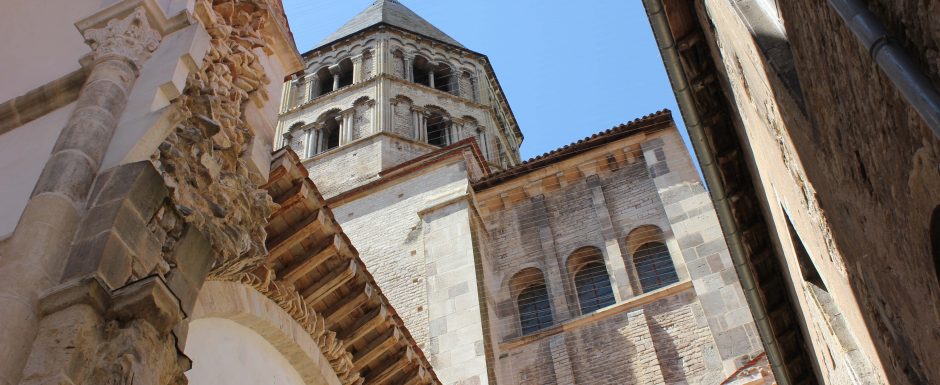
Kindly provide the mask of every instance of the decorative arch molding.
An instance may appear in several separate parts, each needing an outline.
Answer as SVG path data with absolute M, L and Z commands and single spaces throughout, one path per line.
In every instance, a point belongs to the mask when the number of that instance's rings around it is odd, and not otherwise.
M 307 68 L 308 69 L 318 65 L 321 67 L 332 65 L 341 60 L 373 50 L 376 42 L 374 38 L 371 38 L 363 41 L 356 41 L 348 45 L 342 46 L 326 53 L 322 56 L 316 58 L 308 63 Z
M 208 281 L 203 286 L 196 301 L 195 307 L 191 316 L 192 320 L 215 318 L 231 320 L 254 331 L 261 336 L 279 351 L 301 375 L 307 385 L 338 385 L 342 384 L 326 356 L 322 353 L 320 345 L 296 320 L 274 301 L 250 286 L 236 282 Z
M 596 251 L 599 255 L 604 256 L 605 254 L 605 245 L 601 242 L 586 242 L 574 245 L 567 248 L 562 255 L 566 255 L 564 262 L 564 266 L 570 266 L 572 257 L 576 257 L 575 258 L 581 255 L 580 251 L 591 249 Z
M 651 224 L 642 224 L 631 229 L 626 238 L 626 244 L 625 244 L 628 254 L 632 256 L 638 248 L 647 243 L 652 242 L 656 242 L 665 243 L 665 234 L 659 226 Z
M 325 123 L 326 119 L 332 116 L 339 115 L 345 110 L 338 107 L 334 107 L 328 109 L 319 115 L 317 117 L 314 121 L 317 123 Z

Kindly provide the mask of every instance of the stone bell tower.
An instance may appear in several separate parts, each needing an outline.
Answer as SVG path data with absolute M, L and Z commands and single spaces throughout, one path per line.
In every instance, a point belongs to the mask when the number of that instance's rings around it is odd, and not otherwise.
M 279 129 L 282 139 L 281 145 L 289 145 L 305 159 L 305 163 L 324 196 L 330 197 L 377 179 L 382 171 L 438 149 L 471 138 L 475 139 L 483 157 L 493 170 L 501 170 L 519 163 L 519 149 L 523 136 L 486 56 L 470 50 L 395 0 L 377 0 L 304 55 L 306 69 L 289 77 L 285 82 Z

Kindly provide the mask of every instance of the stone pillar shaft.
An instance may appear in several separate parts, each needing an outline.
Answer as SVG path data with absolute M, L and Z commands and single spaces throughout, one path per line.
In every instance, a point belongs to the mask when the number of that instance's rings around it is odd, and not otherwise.
M 90 189 L 143 63 L 157 47 L 161 36 L 149 26 L 144 8 L 138 8 L 124 19 L 111 19 L 104 28 L 86 30 L 83 34 L 92 46 L 95 59 L 91 72 L 40 176 L 36 186 L 10 241 L 9 251 L 0 262 L 0 321 L 0 385 L 18 384 L 38 328 L 38 302 L 40 293 L 58 282 L 68 255 L 68 251 Z
M 333 77 L 333 86 L 332 88 L 334 92 L 340 88 L 340 75 L 338 74 L 334 74 Z
M 361 55 L 352 58 L 353 68 L 353 84 L 361 82 L 362 78 L 362 73 L 363 69 L 362 65 L 363 61 L 363 56 Z
M 428 74 L 429 81 L 429 85 L 431 88 L 435 88 L 435 74 L 433 70 L 430 70 Z
M 404 67 L 405 76 L 406 80 L 410 81 L 414 81 L 413 68 L 413 57 L 405 57 L 404 60 Z

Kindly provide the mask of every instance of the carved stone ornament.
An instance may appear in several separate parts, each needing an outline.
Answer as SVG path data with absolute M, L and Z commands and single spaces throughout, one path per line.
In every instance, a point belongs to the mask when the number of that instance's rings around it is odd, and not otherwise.
M 211 40 L 210 49 L 199 69 L 190 74 L 184 93 L 174 101 L 181 120 L 150 158 L 170 189 L 173 203 L 184 219 L 205 234 L 218 255 L 212 275 L 225 276 L 253 269 L 262 261 L 266 252 L 264 227 L 275 206 L 270 197 L 252 178 L 246 160 L 254 133 L 245 121 L 245 107 L 254 95 L 266 92 L 264 86 L 270 82 L 256 52 L 267 44 L 261 33 L 267 15 L 265 2 L 258 0 L 213 0 L 205 2 L 207 14 L 203 21 Z
M 158 32 L 150 27 L 145 9 L 138 7 L 123 19 L 111 19 L 105 27 L 85 30 L 83 34 L 86 41 L 91 47 L 96 61 L 112 55 L 125 58 L 134 63 L 139 69 L 159 45 L 161 36 Z

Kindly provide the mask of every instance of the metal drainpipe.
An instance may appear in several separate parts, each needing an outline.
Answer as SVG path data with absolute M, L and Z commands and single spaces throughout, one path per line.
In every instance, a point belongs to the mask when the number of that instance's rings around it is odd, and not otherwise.
M 740 232 L 734 220 L 729 201 L 722 183 L 714 154 L 708 143 L 685 76 L 676 47 L 661 0 L 643 0 L 654 34 L 662 55 L 683 118 L 705 179 L 708 183 L 710 194 L 716 209 L 720 224 L 723 229 L 733 263 L 777 382 L 780 385 L 789 385 L 791 381 L 783 366 L 783 357 L 757 290 L 754 276 L 747 263 L 747 256 Z
M 838 13 L 845 23 L 869 52 L 871 56 L 905 98 L 925 121 L 936 137 L 940 140 L 940 95 L 927 77 L 907 53 L 887 32 L 876 16 L 869 11 L 866 4 L 859 0 L 829 0 L 829 5 Z

